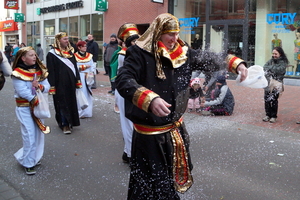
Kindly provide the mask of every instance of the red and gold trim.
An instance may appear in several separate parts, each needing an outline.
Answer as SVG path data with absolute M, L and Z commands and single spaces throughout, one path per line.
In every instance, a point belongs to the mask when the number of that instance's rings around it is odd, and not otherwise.
M 41 120 L 38 118 L 34 116 L 33 111 L 31 114 L 34 120 L 41 131 L 45 134 L 51 133 L 50 132 L 50 127 L 43 124 Z
M 23 98 L 16 98 L 15 101 L 16 99 L 16 103 L 17 107 L 29 107 L 30 105 L 29 101 Z
M 25 70 L 20 68 L 15 68 L 12 73 L 12 77 L 13 76 L 19 79 L 26 81 L 33 81 L 35 76 L 36 76 L 36 80 L 40 80 L 39 79 L 42 75 L 42 71 L 40 70 L 36 71 L 35 69 L 32 69 L 32 71 Z
M 179 127 L 180 127 L 183 121 L 183 118 L 180 118 L 179 120 L 171 124 L 168 124 L 164 126 L 151 126 L 136 124 L 134 124 L 134 129 L 139 133 L 147 135 L 154 135 L 169 132 L 171 133 L 171 135 L 173 146 L 173 176 L 175 189 L 179 192 L 183 193 L 189 189 L 192 186 L 193 182 L 193 177 L 192 177 L 188 162 L 188 155 L 184 142 L 180 133 Z
M 87 69 L 87 66 L 85 65 L 79 65 L 79 71 L 83 71 Z
M 76 88 L 82 88 L 82 84 L 80 80 L 78 80 L 76 84 Z
M 125 47 L 123 48 L 117 53 L 125 56 L 126 54 L 126 52 L 127 48 Z
M 71 52 L 67 51 L 62 51 L 58 48 L 55 48 L 54 50 L 57 55 L 62 55 L 66 58 L 71 58 L 73 55 L 69 53 Z
M 90 53 L 86 52 L 85 56 L 84 57 L 82 56 L 77 52 L 74 54 L 77 62 L 82 63 L 88 62 L 92 59 L 93 55 Z
M 39 101 L 36 95 L 30 102 L 30 106 L 31 105 L 34 107 L 38 105 L 39 103 Z
M 134 105 L 135 105 L 139 108 L 145 111 L 146 112 L 148 112 L 148 109 L 151 102 L 154 98 L 159 97 L 159 95 L 148 89 L 144 87 L 141 87 L 137 89 L 133 96 L 133 97 L 132 101 Z
M 55 95 L 56 93 L 56 91 L 55 86 L 51 86 L 49 90 L 49 95 Z
M 228 64 L 228 67 L 229 71 L 237 74 L 238 73 L 237 70 L 238 65 L 242 63 L 245 63 L 245 61 L 231 54 L 227 56 L 226 60 Z

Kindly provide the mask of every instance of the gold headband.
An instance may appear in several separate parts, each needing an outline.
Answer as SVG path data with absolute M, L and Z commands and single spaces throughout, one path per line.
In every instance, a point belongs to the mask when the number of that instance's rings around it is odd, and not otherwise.
M 138 35 L 139 33 L 139 32 L 136 25 L 132 23 L 128 23 L 124 24 L 120 27 L 117 36 L 118 34 L 118 38 L 124 42 L 128 39 L 126 38 L 128 38 L 133 35 Z
M 63 37 L 67 37 L 68 36 L 66 32 L 60 32 L 56 34 L 55 37 L 55 38 L 60 39 Z
M 172 15 L 172 19 L 166 22 L 163 26 L 162 34 L 169 33 L 180 32 L 180 28 L 178 20 L 173 16 Z

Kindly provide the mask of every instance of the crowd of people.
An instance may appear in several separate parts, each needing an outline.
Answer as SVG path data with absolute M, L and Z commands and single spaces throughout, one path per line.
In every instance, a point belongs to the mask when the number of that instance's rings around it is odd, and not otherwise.
M 182 116 L 186 111 L 191 112 L 195 111 L 204 115 L 232 115 L 235 103 L 233 95 L 226 83 L 227 71 L 240 74 L 242 82 L 246 79 L 248 73 L 245 61 L 233 55 L 192 48 L 179 37 L 180 26 L 177 18 L 170 14 L 165 13 L 157 16 L 141 37 L 135 23 L 126 23 L 120 26 L 117 34 L 111 34 L 110 41 L 105 47 L 104 58 L 105 75 L 109 76 L 111 87 L 110 93 L 115 94 L 115 101 L 120 117 L 121 130 L 124 140 L 124 151 L 122 155 L 123 161 L 129 163 L 131 168 L 128 195 L 128 199 L 172 199 L 179 199 L 178 192 L 183 193 L 189 189 L 193 183 L 192 171 L 193 167 L 189 151 L 190 141 Z M 46 126 L 43 120 L 36 117 L 33 112 L 39 102 L 35 91 L 39 90 L 43 93 L 53 95 L 56 122 L 64 134 L 71 134 L 73 127 L 80 126 L 80 119 L 93 116 L 93 96 L 92 89 L 96 87 L 96 69 L 99 50 L 99 46 L 94 40 L 93 35 L 89 34 L 86 41 L 78 41 L 75 48 L 69 41 L 67 33 L 61 32 L 55 35 L 55 41 L 50 51 L 46 55 L 46 62 L 43 64 L 44 54 L 39 43 L 36 48 L 15 45 L 13 49 L 8 43 L 2 56 L 0 51 L 1 72 L 6 76 L 11 75 L 15 92 L 14 96 L 16 101 L 16 116 L 20 122 L 23 145 L 14 155 L 17 160 L 25 169 L 26 174 L 31 175 L 36 174 L 35 167 L 40 165 L 44 150 L 44 134 L 50 133 L 50 127 Z M 281 47 L 275 47 L 271 59 L 263 66 L 269 85 L 265 89 L 265 106 L 266 116 L 262 121 L 276 123 L 278 108 L 278 99 L 283 91 L 283 79 L 288 61 Z M 87 100 L 88 106 L 84 109 L 78 105 L 77 91 L 81 90 Z M 205 75 L 205 80 L 197 77 L 202 71 Z

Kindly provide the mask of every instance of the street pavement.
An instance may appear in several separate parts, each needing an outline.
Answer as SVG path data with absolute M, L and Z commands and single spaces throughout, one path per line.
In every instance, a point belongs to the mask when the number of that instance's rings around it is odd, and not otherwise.
M 264 112 L 263 90 L 236 86 L 234 80 L 229 80 L 228 84 L 235 98 L 236 105 L 232 116 L 202 116 L 197 113 L 186 113 L 184 117 L 191 139 L 191 153 L 194 166 L 193 173 L 195 183 L 187 193 L 180 195 L 182 199 L 191 200 L 205 199 L 256 200 L 290 200 L 299 199 L 300 194 L 299 175 L 300 125 L 295 124 L 300 118 L 300 109 L 298 105 L 299 95 L 299 86 L 285 85 L 285 90 L 279 101 L 278 121 L 274 124 L 263 122 Z M 81 127 L 75 127 L 72 135 L 63 135 L 55 123 L 53 109 L 52 118 L 45 121 L 51 126 L 52 130 L 50 134 L 46 135 L 44 159 L 35 176 L 26 176 L 24 171 L 16 162 L 13 155 L 21 146 L 22 141 L 19 129 L 19 124 L 14 113 L 14 103 L 11 83 L 9 79 L 1 93 L 0 110 L 2 114 L 0 121 L 0 200 L 60 200 L 75 199 L 81 200 L 92 199 L 99 200 L 114 199 L 118 200 L 126 198 L 129 174 L 129 166 L 121 161 L 123 145 L 118 116 L 113 110 L 114 97 L 108 94 L 109 86 L 108 77 L 103 75 L 103 70 L 97 76 L 97 89 L 93 90 L 95 99 L 94 112 L 93 118 L 81 120 Z

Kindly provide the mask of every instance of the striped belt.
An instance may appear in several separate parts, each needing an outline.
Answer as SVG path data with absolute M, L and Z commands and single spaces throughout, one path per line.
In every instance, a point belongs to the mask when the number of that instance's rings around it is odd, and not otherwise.
M 166 125 L 162 126 L 150 126 L 135 124 L 134 125 L 135 130 L 139 133 L 147 135 L 155 135 L 170 132 L 172 140 L 173 146 L 173 172 L 174 186 L 177 191 L 181 193 L 183 193 L 189 189 L 193 183 L 193 178 L 191 174 L 191 171 L 189 167 L 189 163 L 188 159 L 189 159 L 188 153 L 185 146 L 184 141 L 181 136 L 180 131 L 178 128 L 182 125 L 183 120 L 182 116 L 179 120 L 171 124 Z
M 30 105 L 29 101 L 23 98 L 16 98 L 16 103 L 17 107 L 29 107 Z
M 172 129 L 180 127 L 183 121 L 183 120 L 182 116 L 179 120 L 174 122 L 175 123 L 165 125 L 163 126 L 151 126 L 136 124 L 134 124 L 134 127 L 136 131 L 142 134 L 149 135 L 153 135 L 165 133 L 171 131 Z

